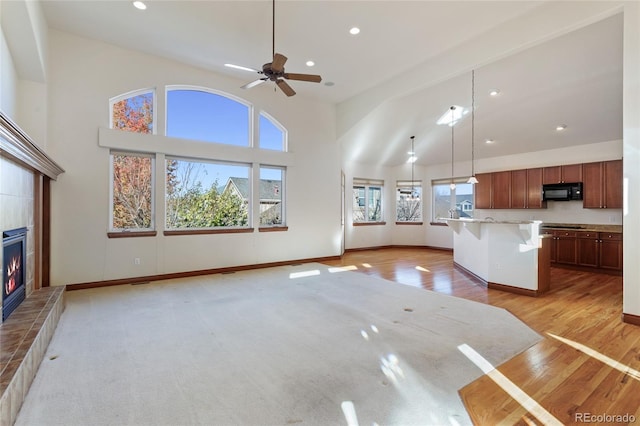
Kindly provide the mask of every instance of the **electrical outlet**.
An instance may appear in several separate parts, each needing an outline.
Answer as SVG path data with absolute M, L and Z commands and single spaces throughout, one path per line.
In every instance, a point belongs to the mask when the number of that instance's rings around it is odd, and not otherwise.
M 609 222 L 611 223 L 615 223 L 616 221 L 616 217 L 612 215 L 610 216 L 609 217 Z
M 134 258 L 134 264 L 136 265 L 140 265 L 141 263 L 141 259 L 139 258 Z

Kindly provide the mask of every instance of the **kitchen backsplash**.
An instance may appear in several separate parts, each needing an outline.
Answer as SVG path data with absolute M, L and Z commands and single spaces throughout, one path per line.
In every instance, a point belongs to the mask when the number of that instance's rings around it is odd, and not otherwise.
M 474 218 L 482 219 L 486 217 L 491 217 L 497 220 L 541 220 L 545 222 L 561 223 L 622 225 L 622 209 L 584 209 L 582 206 L 582 201 L 548 201 L 546 209 L 528 209 L 524 210 L 514 209 L 477 209 L 474 213 Z

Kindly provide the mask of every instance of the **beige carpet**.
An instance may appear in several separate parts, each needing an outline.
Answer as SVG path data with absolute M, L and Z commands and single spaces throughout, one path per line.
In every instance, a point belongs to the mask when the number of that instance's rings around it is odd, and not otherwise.
M 471 423 L 456 391 L 483 373 L 458 350 L 458 345 L 467 344 L 496 366 L 539 341 L 541 337 L 505 310 L 351 272 L 336 272 L 321 264 L 300 265 L 134 285 L 69 292 L 66 309 L 15 424 L 19 425 L 342 425 L 349 423 L 364 425 L 451 425 Z

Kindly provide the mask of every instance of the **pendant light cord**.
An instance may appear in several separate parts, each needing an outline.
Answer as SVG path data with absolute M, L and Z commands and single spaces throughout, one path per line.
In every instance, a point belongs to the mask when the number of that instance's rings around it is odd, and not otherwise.
M 471 152 L 471 161 L 472 171 L 471 176 L 473 177 L 475 176 L 474 161 L 474 155 L 475 135 L 474 131 L 475 127 L 475 70 L 472 70 L 472 96 L 471 117 L 472 121 L 471 136 L 472 151 Z
M 454 184 L 453 180 L 454 176 L 454 114 L 455 106 L 450 106 L 451 112 L 451 182 L 452 186 Z

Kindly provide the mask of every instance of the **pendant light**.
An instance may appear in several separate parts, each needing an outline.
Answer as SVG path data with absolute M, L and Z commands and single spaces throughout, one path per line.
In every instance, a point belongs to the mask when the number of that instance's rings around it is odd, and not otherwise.
M 456 186 L 454 182 L 454 112 L 456 108 L 455 106 L 451 106 L 450 108 L 451 112 L 451 124 L 450 122 L 451 130 L 451 178 L 450 189 L 453 190 L 457 187 Z
M 471 82 L 472 90 L 471 116 L 471 175 L 467 181 L 467 183 L 472 184 L 476 184 L 479 182 L 475 176 L 474 159 L 475 133 L 474 135 L 475 121 L 475 70 L 472 70 L 472 78 Z
M 419 200 L 419 196 L 416 193 L 414 183 L 414 168 L 415 162 L 417 158 L 415 154 L 414 144 L 414 140 L 415 136 L 410 136 L 411 142 L 411 158 L 410 156 L 411 164 L 411 191 L 410 200 L 415 200 L 413 199 Z

